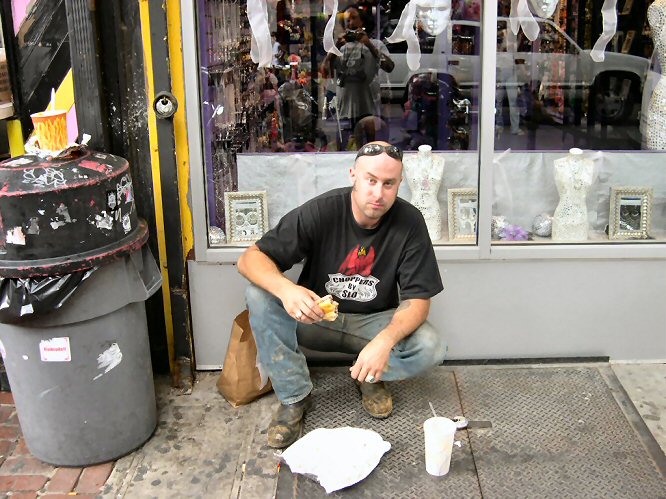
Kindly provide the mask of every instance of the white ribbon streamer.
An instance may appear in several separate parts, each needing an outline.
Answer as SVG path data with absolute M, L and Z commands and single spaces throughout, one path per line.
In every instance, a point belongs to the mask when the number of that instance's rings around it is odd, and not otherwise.
M 616 8 L 617 0 L 605 0 L 602 7 L 603 25 L 603 31 L 593 47 L 592 51 L 590 53 L 591 58 L 596 62 L 602 62 L 605 58 L 605 50 L 608 43 L 615 35 L 617 27 L 617 12 Z
M 251 29 L 251 49 L 250 53 L 252 61 L 258 64 L 259 67 L 267 67 L 271 65 L 272 61 L 272 50 L 268 19 L 267 0 L 247 0 L 247 13 Z
M 342 56 L 342 53 L 335 44 L 334 37 L 333 37 L 337 15 L 338 5 L 338 0 L 324 0 L 324 4 L 323 11 L 325 15 L 331 14 L 325 28 L 323 43 L 324 50 L 328 53 L 332 53 L 338 56 Z
M 511 150 L 513 149 L 509 148 L 499 153 L 496 152 L 494 155 L 493 162 L 497 164 L 501 163 L 505 158 L 507 156 L 513 151 Z
M 518 33 L 521 27 L 526 36 L 531 42 L 537 39 L 540 30 L 538 24 L 534 18 L 528 4 L 527 0 L 511 0 L 510 21 L 511 30 L 516 36 Z
M 421 56 L 420 47 L 414 25 L 416 17 L 416 1 L 412 0 L 405 6 L 402 12 L 397 26 L 392 34 L 386 39 L 390 43 L 394 43 L 406 41 L 408 46 L 406 57 L 408 67 L 413 71 L 419 70 Z
M 500 199 L 507 198 L 507 206 L 514 206 L 513 197 L 513 193 L 514 189 L 511 188 L 511 183 L 508 177 L 507 170 L 507 165 L 503 162 L 512 151 L 511 147 L 505 150 L 499 153 L 495 153 L 493 158 L 494 168 L 494 172 L 497 173 L 497 178 L 494 184 L 493 193 L 495 199 Z

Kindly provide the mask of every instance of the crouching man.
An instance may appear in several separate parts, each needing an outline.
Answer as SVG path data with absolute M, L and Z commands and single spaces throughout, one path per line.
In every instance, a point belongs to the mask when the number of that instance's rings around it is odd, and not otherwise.
M 250 281 L 246 298 L 260 359 L 267 370 L 280 403 L 268 429 L 268 444 L 275 448 L 287 447 L 298 438 L 305 412 L 309 406 L 313 387 L 306 362 L 299 345 L 323 351 L 334 351 L 358 354 L 349 373 L 361 392 L 363 408 L 374 418 L 387 418 L 393 410 L 392 398 L 384 382 L 413 377 L 441 363 L 446 353 L 446 345 L 441 335 L 427 321 L 431 298 L 443 289 L 433 249 L 423 217 L 417 209 L 397 196 L 402 177 L 402 150 L 385 142 L 373 142 L 362 146 L 350 171 L 351 187 L 332 190 L 313 199 L 285 215 L 279 223 L 241 256 L 238 262 L 239 272 Z M 339 303 L 339 314 L 326 314 L 318 304 L 325 294 Z M 303 269 L 296 285 L 282 274 L 302 260 Z

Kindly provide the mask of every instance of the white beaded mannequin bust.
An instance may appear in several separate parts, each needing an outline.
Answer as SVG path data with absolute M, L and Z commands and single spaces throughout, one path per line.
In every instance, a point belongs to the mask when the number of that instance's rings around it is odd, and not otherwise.
M 437 196 L 442 180 L 445 162 L 443 158 L 434 156 L 430 145 L 420 145 L 416 156 L 406 157 L 403 162 L 405 174 L 412 194 L 410 203 L 422 211 L 431 240 L 436 241 L 441 239 L 441 229 L 442 223 L 440 206 Z
M 571 148 L 568 156 L 554 161 L 554 173 L 555 181 L 560 197 L 559 203 L 555 211 L 552 223 L 552 240 L 557 241 L 585 241 L 588 237 L 588 216 L 586 202 L 586 196 L 594 178 L 594 165 L 592 160 L 583 158 L 583 150 Z
M 661 75 L 650 99 L 647 112 L 646 129 L 646 144 L 648 149 L 666 150 L 666 75 Z M 651 28 L 654 47 L 660 64 L 662 68 L 666 68 L 666 41 L 664 38 L 666 30 L 666 0 L 656 0 L 648 9 L 648 20 Z

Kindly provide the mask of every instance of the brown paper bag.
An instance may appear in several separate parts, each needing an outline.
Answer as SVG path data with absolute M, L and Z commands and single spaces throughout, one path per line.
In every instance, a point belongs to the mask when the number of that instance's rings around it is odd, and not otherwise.
M 248 403 L 273 389 L 269 379 L 265 386 L 261 387 L 261 379 L 259 371 L 256 366 L 257 350 L 249 321 L 249 312 L 245 310 L 235 318 L 222 371 L 217 383 L 217 387 L 219 391 L 234 408 Z

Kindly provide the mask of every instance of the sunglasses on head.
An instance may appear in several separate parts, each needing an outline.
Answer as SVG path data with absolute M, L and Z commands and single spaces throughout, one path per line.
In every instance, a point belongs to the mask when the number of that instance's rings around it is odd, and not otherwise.
M 360 148 L 357 154 L 356 159 L 363 156 L 375 156 L 380 154 L 384 152 L 392 158 L 402 161 L 403 153 L 401 149 L 396 146 L 392 145 L 385 146 L 380 144 L 370 143 L 372 144 L 367 144 Z

